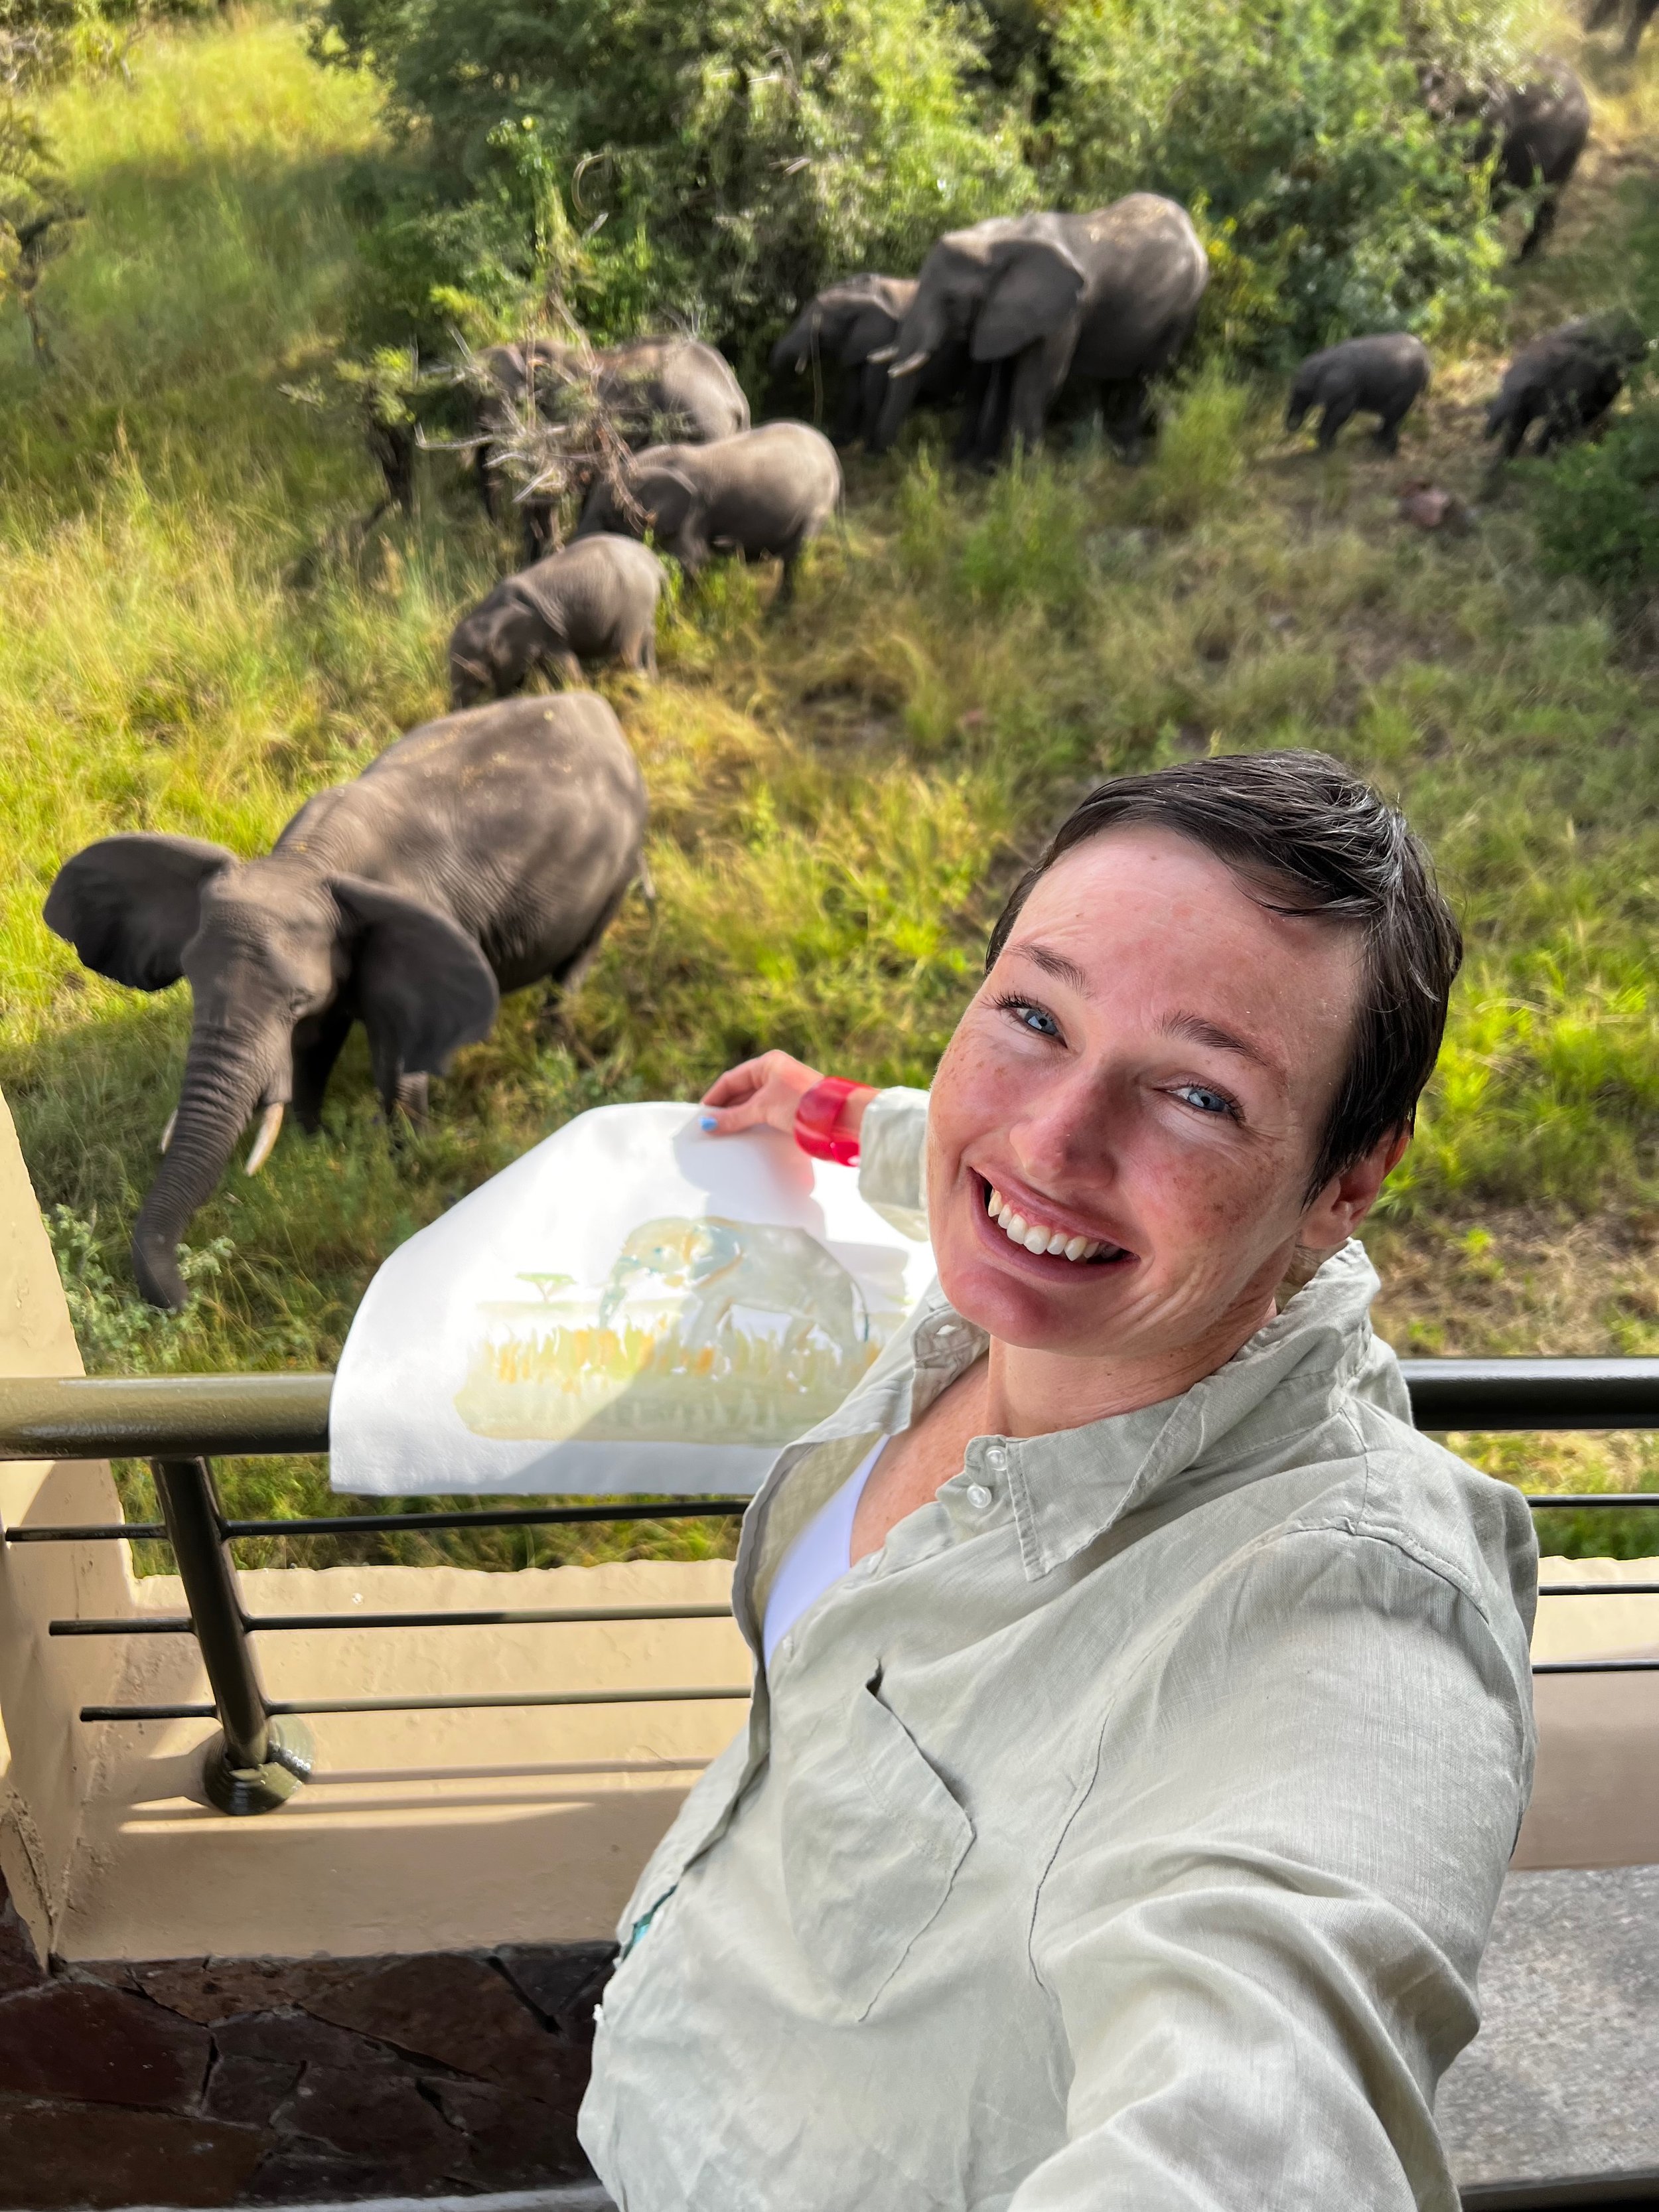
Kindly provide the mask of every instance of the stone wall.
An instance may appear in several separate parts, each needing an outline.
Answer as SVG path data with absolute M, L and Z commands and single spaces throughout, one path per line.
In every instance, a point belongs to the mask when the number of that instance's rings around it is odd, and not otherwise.
M 593 2010 L 614 1955 L 610 1944 L 510 1945 L 487 1951 L 310 1960 L 194 1960 L 40 1966 L 21 1919 L 0 1890 L 0 2205 L 9 2212 L 54 2212 L 66 2207 L 222 2207 L 527 2188 L 586 2176 L 574 2125 L 588 2068 Z

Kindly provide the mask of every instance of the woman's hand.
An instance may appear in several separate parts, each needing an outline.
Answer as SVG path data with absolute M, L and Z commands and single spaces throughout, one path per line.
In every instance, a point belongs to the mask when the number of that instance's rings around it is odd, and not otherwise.
M 701 1102 L 705 1109 L 702 1127 L 714 1134 L 728 1135 L 755 1127 L 769 1127 L 793 1136 L 796 1114 L 803 1097 L 823 1079 L 822 1073 L 780 1050 L 772 1050 L 727 1071 L 711 1086 Z M 838 1133 L 856 1136 L 868 1100 L 876 1094 L 872 1086 L 860 1086 L 847 1098 L 836 1127 Z

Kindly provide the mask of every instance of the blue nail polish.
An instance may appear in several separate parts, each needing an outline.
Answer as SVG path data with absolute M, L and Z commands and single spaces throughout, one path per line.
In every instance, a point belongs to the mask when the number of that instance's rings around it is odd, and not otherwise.
M 716 1118 L 711 1115 L 704 1115 L 700 1121 L 700 1127 L 706 1132 L 715 1130 L 718 1125 Z

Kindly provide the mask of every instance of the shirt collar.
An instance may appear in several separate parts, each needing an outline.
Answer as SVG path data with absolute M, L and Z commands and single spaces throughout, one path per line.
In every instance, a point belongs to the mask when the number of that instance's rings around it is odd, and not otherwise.
M 1354 1239 L 1322 1264 L 1312 1279 L 1220 1369 L 1176 1398 L 1074 1429 L 1026 1438 L 978 1437 L 969 1447 L 964 1475 L 1009 1496 L 1027 1576 L 1036 1580 L 1064 1564 L 1177 1477 L 1196 1468 L 1275 1395 L 1283 1396 L 1283 1427 L 1313 1426 L 1337 1391 L 1358 1376 L 1372 1344 L 1368 1313 L 1380 1283 L 1363 1246 Z M 936 1283 L 866 1386 L 817 1435 L 906 1427 L 987 1348 L 986 1334 L 954 1311 Z

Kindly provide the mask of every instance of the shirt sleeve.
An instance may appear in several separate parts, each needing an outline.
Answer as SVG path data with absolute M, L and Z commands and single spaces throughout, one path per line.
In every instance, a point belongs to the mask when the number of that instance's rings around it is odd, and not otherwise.
M 928 1236 L 925 1183 L 927 1091 L 895 1085 L 878 1092 L 866 1107 L 860 1131 L 860 1191 L 865 1200 L 908 1238 L 922 1243 Z
M 1099 1760 L 1039 1895 L 1032 1961 L 1059 2007 L 1073 2063 L 1066 2146 L 1025 2179 L 1009 2212 L 1226 2212 L 1249 2203 L 1297 2212 L 1363 2204 L 1369 2212 L 1455 2211 L 1457 2201 L 1431 2120 L 1436 2083 L 1476 2027 L 1475 1975 L 1529 1787 L 1533 1740 L 1523 1628 L 1496 1627 L 1455 1582 L 1392 1542 L 1338 1530 L 1280 1534 L 1204 1589 L 1183 1626 L 1142 1668 L 1103 1734 Z

